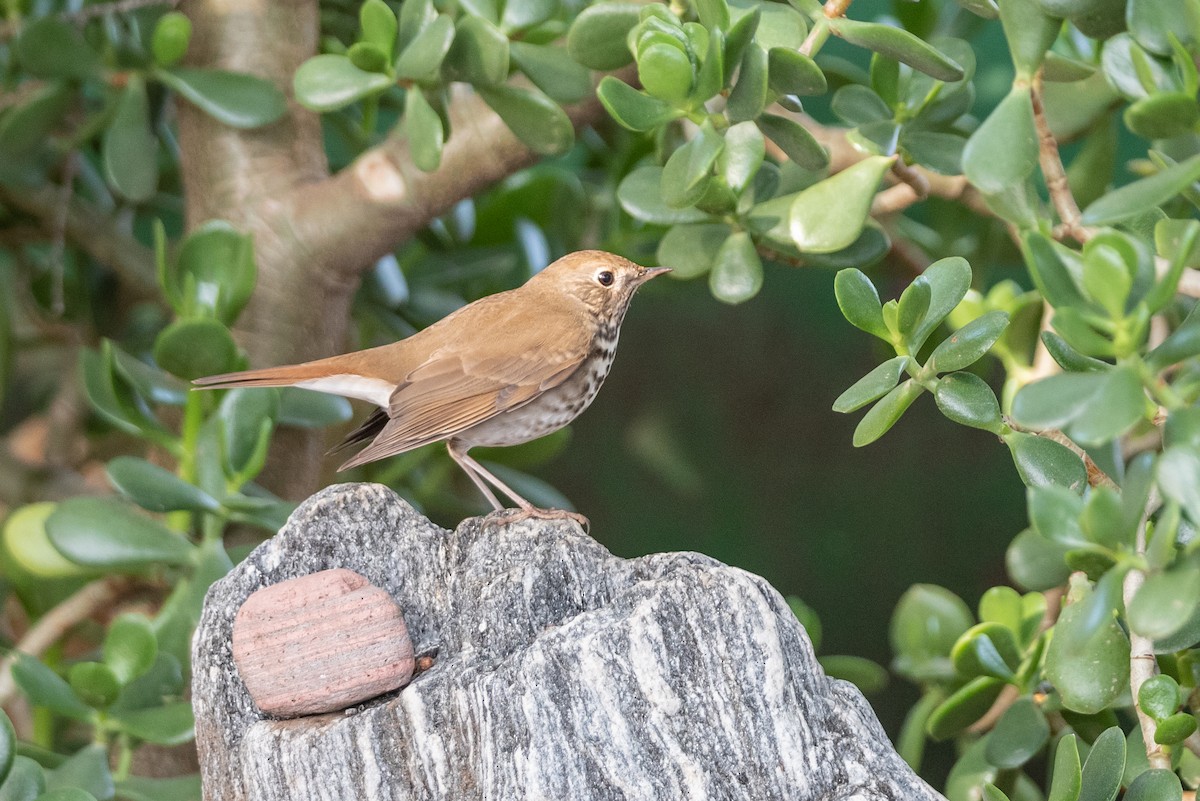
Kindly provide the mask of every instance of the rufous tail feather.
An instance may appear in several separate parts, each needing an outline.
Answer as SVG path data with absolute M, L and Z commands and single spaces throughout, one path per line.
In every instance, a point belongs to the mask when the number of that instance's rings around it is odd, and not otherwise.
M 294 385 L 301 382 L 324 377 L 329 373 L 328 367 L 318 367 L 302 364 L 250 370 L 211 376 L 196 379 L 192 382 L 197 388 L 208 389 L 218 389 L 242 387 L 281 387 Z

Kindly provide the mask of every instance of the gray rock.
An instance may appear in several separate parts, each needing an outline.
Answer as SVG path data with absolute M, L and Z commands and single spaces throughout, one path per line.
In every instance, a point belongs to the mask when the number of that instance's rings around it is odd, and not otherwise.
M 206 800 L 439 799 L 472 800 L 713 799 L 842 801 L 940 799 L 896 754 L 865 700 L 851 684 L 827 678 L 816 662 L 807 636 L 779 594 L 761 578 L 695 553 L 669 553 L 628 560 L 616 558 L 570 523 L 535 521 L 507 524 L 494 518 L 468 519 L 453 533 L 436 527 L 382 485 L 334 485 L 304 502 L 281 531 L 210 590 L 194 643 L 194 707 Z M 417 654 L 438 649 L 437 663 L 405 688 L 347 713 L 280 721 L 263 718 L 251 702 L 230 658 L 230 635 L 235 613 L 251 592 L 265 585 L 332 567 L 349 567 L 392 594 L 404 612 Z

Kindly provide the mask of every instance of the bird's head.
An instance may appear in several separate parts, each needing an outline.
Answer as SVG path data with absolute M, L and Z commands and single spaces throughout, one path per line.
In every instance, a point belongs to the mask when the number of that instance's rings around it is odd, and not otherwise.
M 646 268 L 624 258 L 604 251 L 589 250 L 568 254 L 548 266 L 530 281 L 553 286 L 557 289 L 579 299 L 593 313 L 603 318 L 622 318 L 637 288 L 654 277 L 670 271 L 668 267 Z

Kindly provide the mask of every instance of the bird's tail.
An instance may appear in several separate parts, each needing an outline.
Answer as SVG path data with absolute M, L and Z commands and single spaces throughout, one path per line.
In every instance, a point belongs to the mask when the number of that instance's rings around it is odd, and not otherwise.
M 304 381 L 322 377 L 328 371 L 312 364 L 293 365 L 258 369 L 222 374 L 195 379 L 192 383 L 199 389 L 219 389 L 243 387 L 278 387 L 291 386 Z

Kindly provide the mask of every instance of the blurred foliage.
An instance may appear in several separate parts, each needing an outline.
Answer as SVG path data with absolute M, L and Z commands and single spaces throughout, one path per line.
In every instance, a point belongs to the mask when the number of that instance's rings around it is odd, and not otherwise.
M 705 278 L 712 297 L 732 305 L 772 291 L 772 269 L 827 268 L 844 318 L 879 341 L 879 364 L 832 401 L 835 412 L 865 411 L 852 438 L 856 447 L 878 441 L 926 394 L 949 421 L 990 433 L 1006 447 L 1027 493 L 1029 526 L 1013 536 L 1006 562 L 1014 587 L 992 586 L 973 608 L 946 588 L 917 583 L 899 601 L 891 622 L 892 670 L 921 688 L 897 740 L 902 755 L 920 770 L 930 740 L 956 743 L 945 792 L 950 799 L 1177 799 L 1200 782 L 1200 536 L 1200 313 L 1196 307 L 1200 192 L 1200 0 L 923 0 L 919 3 L 705 0 L 667 5 L 563 0 L 332 0 L 322 4 L 321 49 L 294 72 L 294 99 L 320 116 L 333 169 L 393 134 L 404 137 L 416 169 L 437 170 L 449 137 L 454 93 L 469 85 L 533 152 L 553 157 L 458 205 L 371 268 L 355 300 L 356 337 L 363 347 L 407 336 L 473 299 L 517 285 L 561 253 L 590 245 L 673 266 L 676 279 Z M 18 798 L 196 798 L 199 778 L 153 779 L 131 775 L 136 748 L 191 741 L 188 644 L 206 590 L 262 532 L 276 531 L 292 507 L 256 483 L 279 426 L 328 427 L 350 418 L 346 401 L 291 389 L 188 393 L 187 380 L 246 366 L 234 329 L 257 284 L 253 241 L 219 219 L 184 232 L 175 104 L 189 103 L 235 130 L 265 127 L 288 112 L 283 91 L 255 76 L 188 66 L 192 22 L 164 6 L 9 1 L 0 37 L 0 420 L 22 480 L 4 483 L 3 588 L 35 627 L 68 599 L 106 587 L 140 599 L 90 618 L 35 656 L 12 651 L 4 665 L 31 708 L 16 728 L 0 713 L 0 796 Z M 436 446 L 360 469 L 440 518 L 478 510 L 472 492 Z M 568 446 L 568 430 L 523 446 L 476 454 L 518 491 L 544 506 L 570 503 L 533 472 Z M 680 495 L 700 495 L 703 480 L 662 421 L 634 420 L 634 452 Z M 826 671 L 879 694 L 887 674 L 859 656 L 821 656 Z M 154 276 L 98 253 L 88 239 L 130 240 L 153 253 Z M 615 125 L 576 132 L 563 107 L 595 96 Z M 819 650 L 822 624 L 809 606 L 789 599 Z M 897 287 L 898 298 L 881 301 L 876 283 Z

